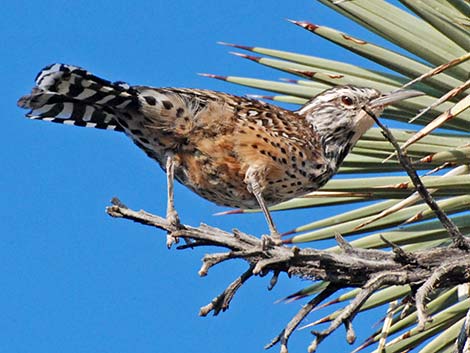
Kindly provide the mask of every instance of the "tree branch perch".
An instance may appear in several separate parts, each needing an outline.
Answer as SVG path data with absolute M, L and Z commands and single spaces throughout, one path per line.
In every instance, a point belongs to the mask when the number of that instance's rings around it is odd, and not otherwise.
M 180 250 L 192 247 L 215 246 L 227 251 L 205 255 L 198 275 L 205 276 L 211 267 L 231 259 L 243 259 L 250 267 L 230 284 L 222 293 L 201 309 L 200 314 L 204 316 L 212 311 L 216 315 L 226 310 L 235 294 L 249 278 L 258 275 L 274 274 L 270 286 L 277 281 L 278 275 L 282 272 L 306 279 L 330 282 L 329 286 L 313 299 L 296 314 L 283 330 L 266 348 L 280 342 L 282 353 L 287 353 L 287 343 L 291 335 L 303 319 L 321 302 L 330 296 L 340 288 L 353 287 L 361 288 L 361 292 L 326 329 L 320 332 L 315 332 L 316 338 L 310 347 L 311 352 L 325 338 L 343 324 L 347 327 L 347 340 L 352 343 L 354 336 L 352 321 L 367 298 L 384 284 L 402 285 L 409 284 L 418 287 L 417 302 L 422 321 L 427 317 L 424 310 L 424 299 L 430 291 L 440 287 L 452 286 L 470 281 L 470 254 L 460 247 L 439 248 L 411 253 L 405 253 L 395 248 L 395 252 L 391 252 L 372 249 L 359 249 L 351 247 L 340 235 L 335 236 L 343 252 L 337 253 L 309 248 L 300 249 L 296 247 L 276 246 L 265 248 L 262 240 L 254 236 L 235 230 L 231 233 L 203 224 L 198 227 L 186 225 L 175 226 L 162 217 L 143 211 L 135 211 L 128 208 L 115 198 L 112 205 L 106 209 L 111 217 L 128 219 L 138 223 L 158 228 L 171 233 L 175 236 L 188 239 L 189 244 L 178 247 Z

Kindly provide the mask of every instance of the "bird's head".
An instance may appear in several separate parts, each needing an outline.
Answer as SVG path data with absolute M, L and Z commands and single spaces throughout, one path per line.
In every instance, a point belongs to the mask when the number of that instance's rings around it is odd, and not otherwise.
M 349 117 L 349 120 L 360 111 L 366 105 L 373 100 L 381 96 L 381 94 L 378 90 L 371 88 L 367 88 L 352 86 L 338 86 L 327 90 L 317 95 L 308 101 L 297 113 L 305 116 L 309 119 L 314 116 L 323 115 L 330 123 L 337 118 Z
M 377 89 L 352 86 L 338 86 L 321 93 L 311 99 L 300 109 L 296 113 L 303 116 L 310 124 L 313 129 L 318 133 L 325 148 L 325 153 L 330 155 L 335 158 L 338 165 L 358 140 L 374 123 L 373 119 L 365 112 L 367 111 L 379 115 L 389 105 L 395 103 L 401 100 L 422 95 L 422 92 L 411 90 L 399 90 L 383 94 Z
M 422 95 L 422 92 L 411 90 L 399 90 L 383 94 L 376 89 L 370 88 L 351 86 L 338 86 L 321 93 L 311 99 L 300 109 L 296 113 L 304 116 L 314 129 L 322 136 L 339 135 L 345 137 L 352 134 L 358 138 L 373 125 L 373 120 L 364 111 L 364 109 L 377 115 L 383 111 L 385 107 L 401 100 Z

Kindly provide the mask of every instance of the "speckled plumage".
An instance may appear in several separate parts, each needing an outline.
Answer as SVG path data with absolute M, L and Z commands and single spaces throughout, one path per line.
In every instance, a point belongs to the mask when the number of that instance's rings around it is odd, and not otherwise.
M 317 178 L 321 175 L 326 175 L 328 169 L 326 161 L 322 158 L 321 149 L 318 138 L 305 119 L 300 119 L 293 113 L 259 101 L 211 91 L 178 89 L 155 89 L 144 87 L 135 88 L 145 97 L 154 97 L 158 103 L 154 105 L 142 105 L 141 111 L 147 120 L 143 119 L 140 113 L 130 113 L 134 116 L 129 122 L 129 130 L 140 130 L 142 135 L 128 133 L 147 154 L 164 166 L 166 153 L 170 151 L 175 157 L 175 176 L 182 183 L 205 198 L 222 205 L 245 208 L 255 208 L 260 207 L 253 195 L 247 188 L 246 178 L 250 166 L 261 186 L 265 201 L 270 205 L 301 195 L 318 188 Z M 165 108 L 161 102 L 169 102 L 170 109 Z M 178 118 L 177 109 L 184 109 Z
M 203 197 L 220 205 L 244 208 L 257 208 L 264 203 L 271 205 L 303 195 L 320 187 L 333 175 L 359 136 L 373 124 L 371 119 L 358 133 L 354 119 L 364 105 L 381 94 L 376 90 L 346 86 L 331 89 L 314 98 L 296 112 L 287 110 L 260 101 L 207 90 L 130 86 L 121 82 L 112 83 L 95 76 L 80 68 L 68 65 L 54 64 L 42 70 L 36 79 L 36 86 L 31 94 L 20 99 L 18 105 L 32 110 L 26 115 L 31 118 L 84 126 L 110 129 L 125 132 L 150 157 L 158 162 L 163 169 L 167 169 L 167 163 L 170 157 L 176 179 Z

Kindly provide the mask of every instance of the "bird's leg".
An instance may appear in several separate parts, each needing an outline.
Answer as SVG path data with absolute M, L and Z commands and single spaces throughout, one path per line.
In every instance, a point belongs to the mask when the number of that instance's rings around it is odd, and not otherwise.
M 167 186 L 167 207 L 166 220 L 172 225 L 176 227 L 180 227 L 180 222 L 178 214 L 174 206 L 174 170 L 176 162 L 175 161 L 174 156 L 171 154 L 167 156 L 166 164 Z M 178 238 L 171 235 L 171 233 L 167 233 L 167 245 L 169 248 L 173 244 L 178 242 Z
M 245 182 L 247 185 L 248 191 L 252 193 L 255 197 L 264 215 L 268 225 L 270 232 L 270 238 L 263 237 L 263 247 L 267 247 L 269 245 L 281 245 L 281 237 L 277 230 L 270 213 L 265 201 L 262 195 L 262 188 L 260 184 L 257 179 L 258 174 L 256 169 L 250 167 L 247 172 L 245 178 Z
M 280 245 L 281 243 L 281 237 L 277 230 L 270 213 L 268 208 L 262 196 L 261 192 L 257 191 L 256 192 L 254 188 L 253 193 L 257 200 L 260 207 L 264 214 L 266 221 L 267 221 L 270 232 L 270 239 L 265 239 L 263 238 L 265 245 L 269 245 L 269 243 L 270 243 L 274 245 Z

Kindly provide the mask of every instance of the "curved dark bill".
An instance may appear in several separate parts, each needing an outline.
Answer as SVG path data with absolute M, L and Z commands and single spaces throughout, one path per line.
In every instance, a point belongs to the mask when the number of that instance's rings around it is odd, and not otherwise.
M 369 104 L 369 108 L 373 108 L 386 106 L 402 100 L 414 97 L 425 95 L 423 92 L 415 90 L 399 90 L 386 93 L 379 97 L 373 100 Z

